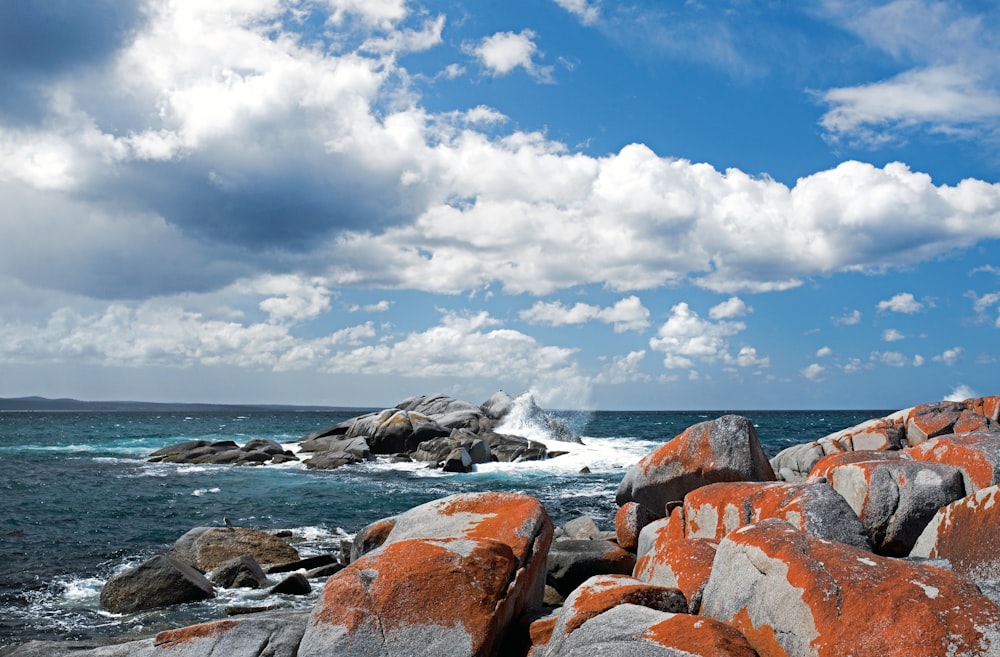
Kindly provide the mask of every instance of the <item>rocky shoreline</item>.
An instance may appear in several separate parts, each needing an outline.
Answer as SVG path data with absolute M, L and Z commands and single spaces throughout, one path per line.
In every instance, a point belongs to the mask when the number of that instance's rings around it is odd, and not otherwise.
M 127 643 L 33 642 L 0 650 L 2 657 L 243 656 L 276 657 L 407 655 L 546 657 L 619 656 L 860 657 L 1000 655 L 1000 396 L 920 405 L 785 450 L 768 461 L 750 420 L 728 415 L 689 427 L 644 457 L 627 472 L 618 489 L 615 528 L 603 531 L 585 516 L 556 528 L 538 500 L 520 493 L 469 493 L 445 497 L 363 527 L 339 555 L 303 562 L 283 537 L 240 527 L 197 528 L 180 538 L 170 551 L 108 582 L 101 602 L 125 614 L 142 597 L 156 592 L 145 604 L 174 604 L 162 591 L 187 590 L 191 596 L 208 595 L 214 586 L 291 586 L 330 574 L 312 611 L 254 613 L 166 632 Z M 458 410 L 479 422 L 475 410 L 451 408 L 446 397 L 415 398 L 414 406 L 359 417 L 304 440 L 328 445 L 316 453 L 335 451 L 361 436 L 384 454 L 415 452 L 427 441 L 446 438 L 472 456 L 464 431 L 480 440 L 498 425 L 479 407 L 489 426 L 448 426 L 439 419 Z M 377 428 L 405 426 L 418 441 L 390 428 L 385 444 L 374 438 Z M 422 416 L 449 434 L 426 438 Z

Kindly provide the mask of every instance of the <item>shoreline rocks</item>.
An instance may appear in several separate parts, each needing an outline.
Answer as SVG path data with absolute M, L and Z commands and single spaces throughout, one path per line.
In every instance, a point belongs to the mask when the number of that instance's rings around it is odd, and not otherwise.
M 338 564 L 308 618 L 253 615 L 167 631 L 152 638 L 115 645 L 34 642 L 0 651 L 1 657 L 117 657 L 276 656 L 280 657 L 436 655 L 459 657 L 703 656 L 708 657 L 1000 657 L 1000 494 L 992 459 L 999 434 L 1000 397 L 919 406 L 849 428 L 767 462 L 748 419 L 730 415 L 689 428 L 640 461 L 622 480 L 614 531 L 604 531 L 587 517 L 573 519 L 557 530 L 538 499 L 519 493 L 466 493 L 444 497 L 368 525 L 353 538 L 350 565 Z M 254 562 L 277 558 L 249 553 L 253 530 L 197 528 L 182 536 L 169 554 L 152 558 L 153 566 L 183 570 L 212 563 L 254 576 Z M 399 411 L 413 414 L 426 403 L 453 419 L 455 432 L 483 431 L 477 411 L 437 396 Z M 301 571 L 322 561 L 288 559 L 273 571 L 291 572 L 290 585 L 306 580 Z M 118 584 L 108 583 L 110 601 Z

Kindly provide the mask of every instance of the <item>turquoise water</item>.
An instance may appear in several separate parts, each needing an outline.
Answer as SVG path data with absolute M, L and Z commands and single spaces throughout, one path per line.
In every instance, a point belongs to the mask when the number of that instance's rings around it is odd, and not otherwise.
M 0 646 L 29 639 L 85 638 L 134 634 L 221 617 L 224 605 L 245 603 L 311 606 L 312 599 L 260 600 L 262 593 L 223 592 L 218 600 L 121 617 L 99 609 L 99 588 L 112 574 L 165 549 L 192 526 L 220 526 L 225 515 L 238 525 L 267 529 L 292 529 L 301 540 L 297 547 L 304 556 L 338 549 L 340 541 L 368 523 L 444 495 L 483 490 L 522 491 L 539 497 L 557 524 L 586 513 L 610 530 L 615 511 L 614 492 L 629 464 L 692 424 L 716 417 L 724 412 L 595 412 L 558 414 L 584 438 L 585 446 L 566 455 L 540 463 L 490 465 L 470 474 L 443 474 L 416 464 L 395 465 L 379 462 L 327 471 L 308 471 L 298 464 L 257 467 L 150 464 L 144 458 L 156 449 L 189 439 L 234 440 L 241 444 L 252 438 L 270 438 L 286 443 L 355 415 L 360 411 L 303 412 L 228 408 L 222 410 L 131 412 L 0 413 Z M 792 444 L 809 441 L 889 411 L 739 411 L 751 419 L 769 456 Z

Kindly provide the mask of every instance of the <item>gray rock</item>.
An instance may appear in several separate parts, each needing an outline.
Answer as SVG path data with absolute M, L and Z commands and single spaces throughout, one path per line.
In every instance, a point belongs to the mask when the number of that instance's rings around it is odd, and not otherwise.
M 226 562 L 212 570 L 207 576 L 214 585 L 224 588 L 250 588 L 257 589 L 267 587 L 268 583 L 266 575 L 255 559 L 247 554 Z
M 337 563 L 336 558 L 330 554 L 322 554 L 281 564 L 273 565 L 267 569 L 268 574 L 283 573 L 299 570 L 309 570 L 332 564 Z
M 233 529 L 212 527 L 199 527 L 191 530 L 180 537 L 168 551 L 168 555 L 199 570 L 206 572 L 214 569 L 226 562 L 244 555 L 251 555 L 259 564 L 269 564 L 282 563 L 298 560 L 299 556 L 297 551 L 285 541 L 266 532 L 248 528 L 238 527 Z
M 466 473 L 472 471 L 472 460 L 467 450 L 463 447 L 459 447 L 452 450 L 443 461 L 442 469 L 446 472 Z
M 101 605 L 111 611 L 118 613 L 128 613 L 215 597 L 215 591 L 210 581 L 201 573 L 190 566 L 166 555 L 156 555 L 139 565 L 111 578 L 104 587 L 100 597 Z
M 594 575 L 613 574 L 622 574 L 631 575 L 635 565 L 635 556 L 608 541 L 583 539 L 561 539 L 553 542 L 550 548 L 546 565 L 546 583 L 553 587 L 563 596 L 567 596 L 582 583 Z
M 650 628 L 669 619 L 673 614 L 632 604 L 623 604 L 614 607 L 588 620 L 562 639 L 554 635 L 552 642 L 542 654 L 546 657 L 689 657 L 691 653 L 661 645 L 647 637 Z
M 294 595 L 308 595 L 312 589 L 306 577 L 301 573 L 296 572 L 289 575 L 268 591 L 269 595 L 279 594 Z
M 643 458 L 629 470 L 619 486 L 615 500 L 620 507 L 630 501 L 638 502 L 655 513 L 662 514 L 667 503 L 682 500 L 688 492 L 711 483 L 741 481 L 774 481 L 775 475 L 760 444 L 752 422 L 743 416 L 727 415 L 716 419 L 694 425 Z
M 591 540 L 601 538 L 602 533 L 594 520 L 589 516 L 580 516 L 569 521 L 562 526 L 566 537 L 573 539 L 586 539 Z

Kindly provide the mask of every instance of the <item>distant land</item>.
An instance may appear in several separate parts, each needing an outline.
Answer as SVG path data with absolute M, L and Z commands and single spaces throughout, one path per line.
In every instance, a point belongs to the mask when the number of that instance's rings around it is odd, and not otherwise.
M 15 398 L 0 398 L 0 412 L 24 411 L 55 412 L 73 411 L 80 412 L 157 412 L 233 411 L 258 410 L 272 410 L 290 412 L 322 412 L 367 411 L 373 409 L 350 407 L 316 406 L 245 404 L 172 403 L 132 401 L 87 401 L 68 398 L 54 399 L 36 396 Z

